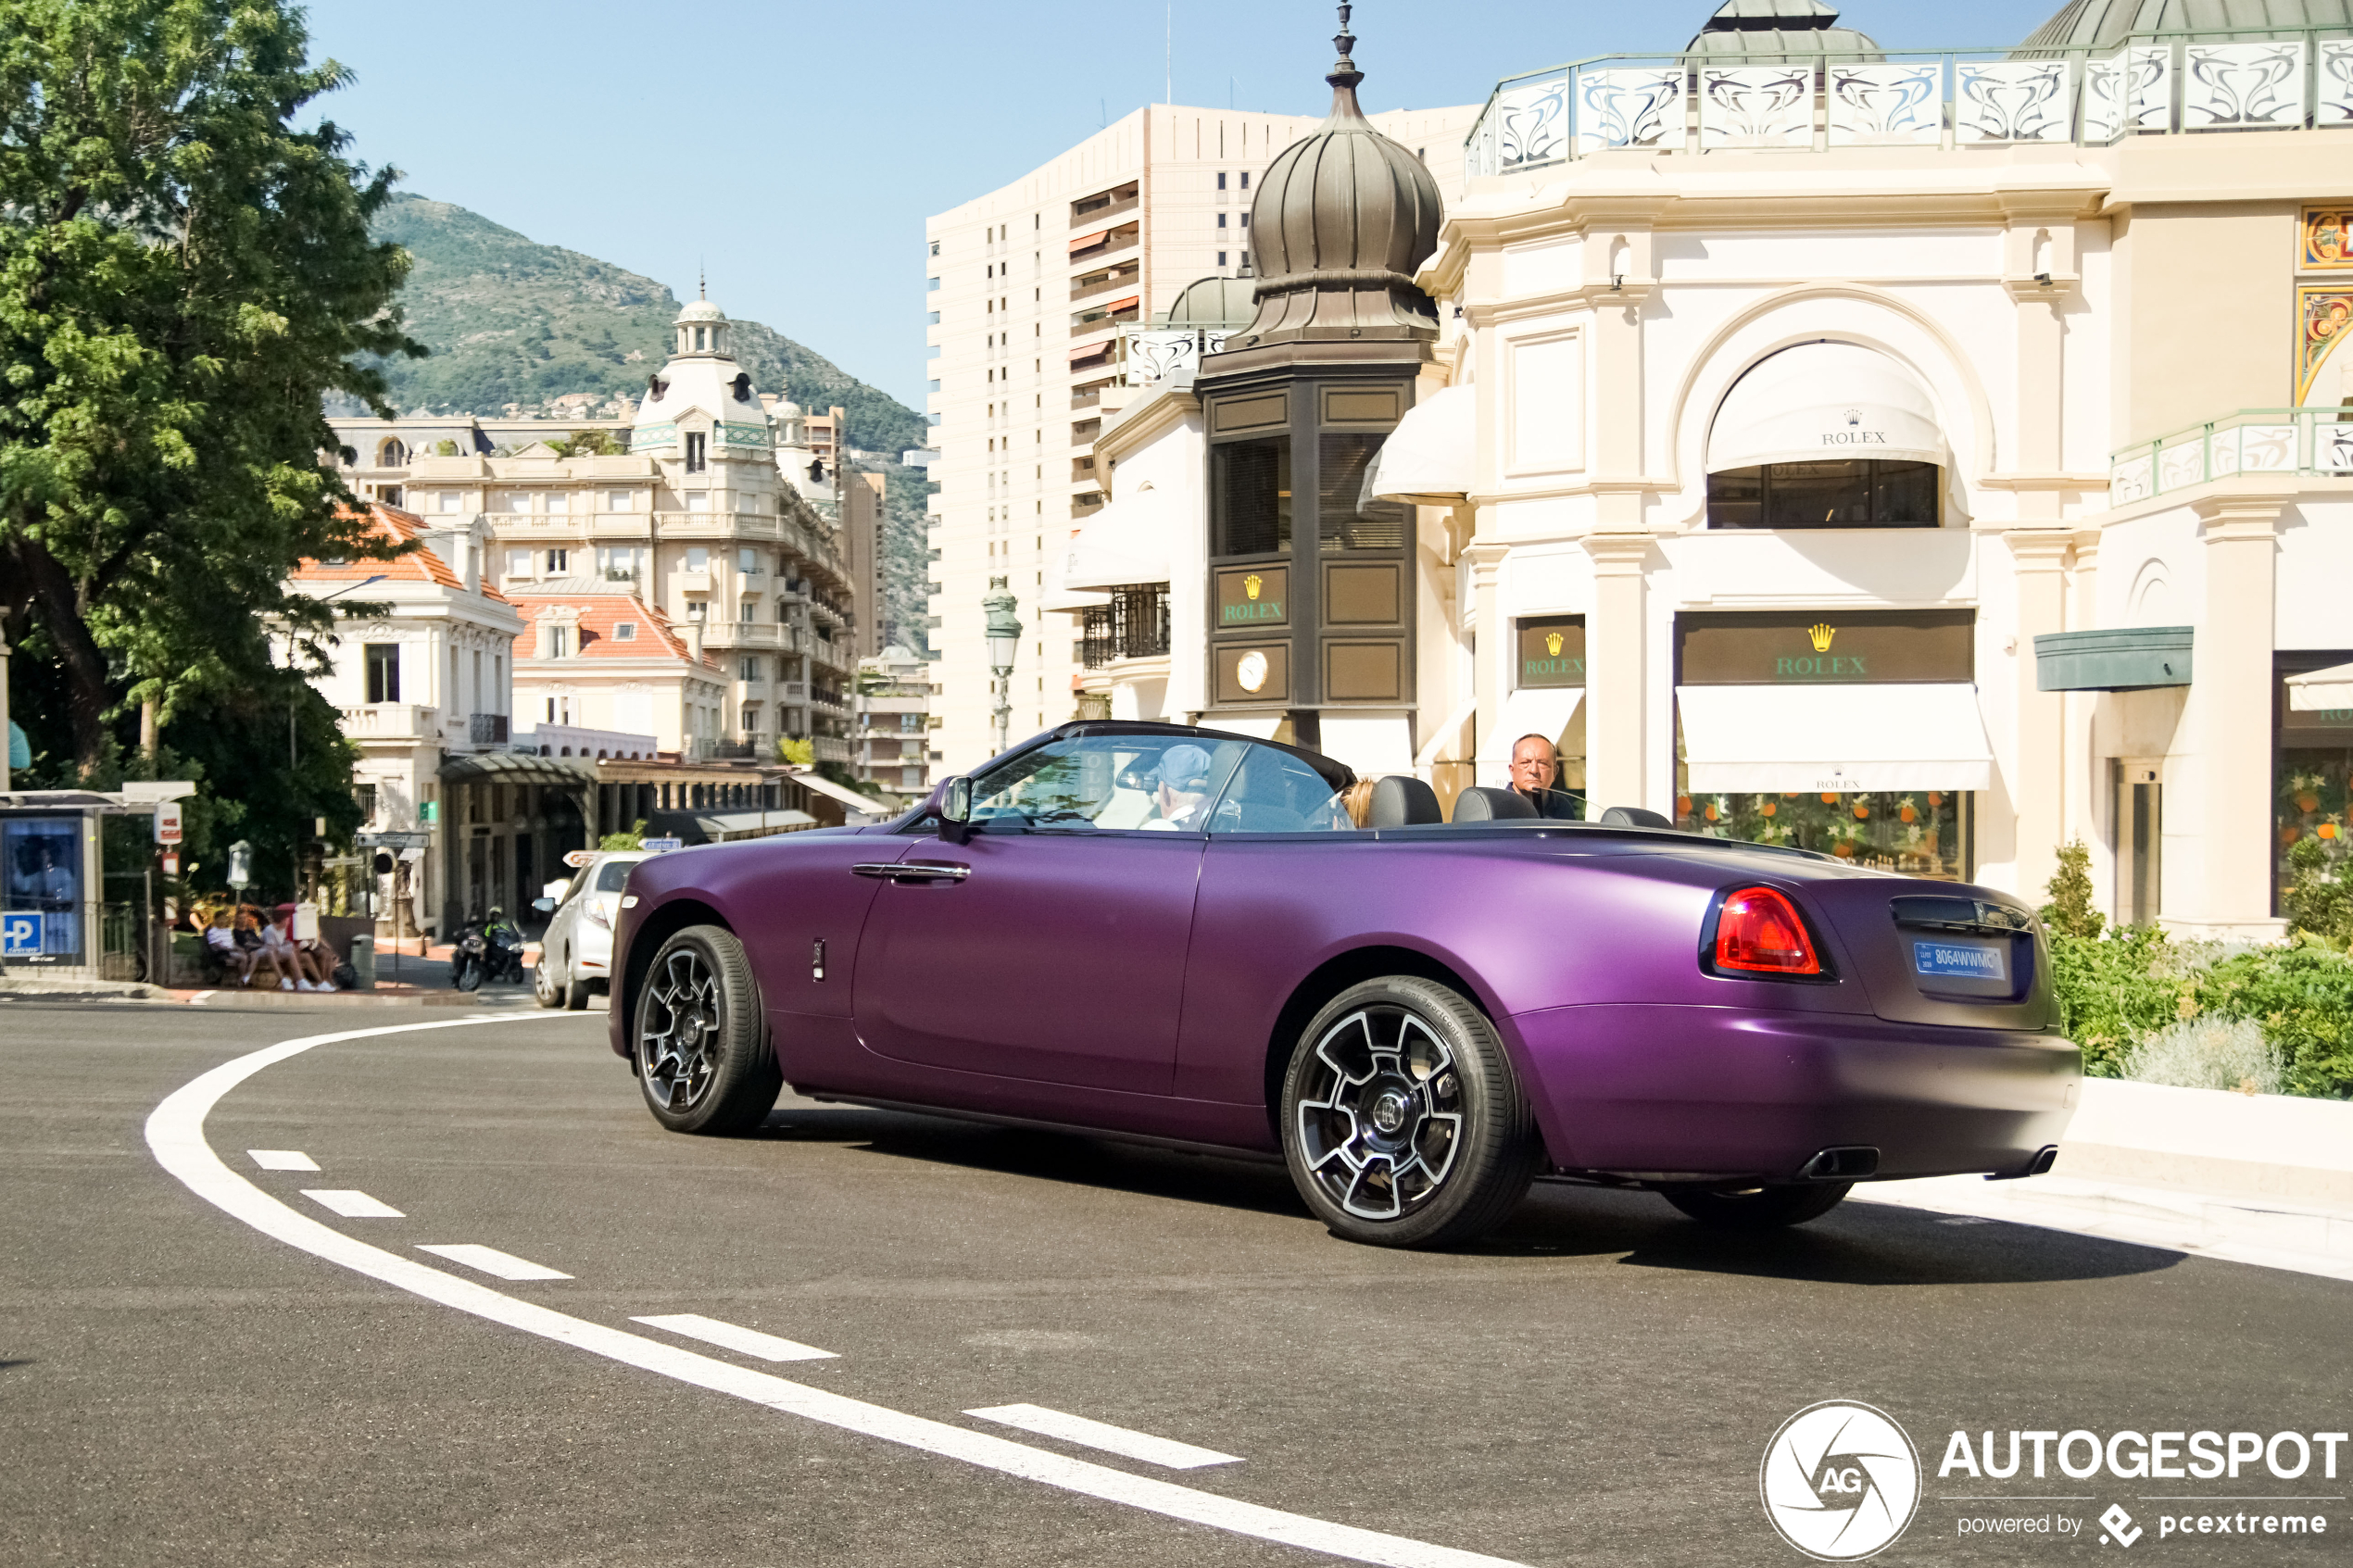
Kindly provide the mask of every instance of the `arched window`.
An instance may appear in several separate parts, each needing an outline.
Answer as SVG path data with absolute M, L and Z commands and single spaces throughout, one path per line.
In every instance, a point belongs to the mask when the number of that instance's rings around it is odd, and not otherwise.
M 378 467 L 398 468 L 407 466 L 409 455 L 405 444 L 396 438 L 387 438 L 380 446 L 378 457 Z
M 1860 345 L 1823 341 L 1786 348 L 1755 364 L 1738 380 L 1720 404 L 1707 440 L 1707 525 L 1712 528 L 1939 527 L 1945 448 L 1933 399 L 1918 379 L 1899 362 Z

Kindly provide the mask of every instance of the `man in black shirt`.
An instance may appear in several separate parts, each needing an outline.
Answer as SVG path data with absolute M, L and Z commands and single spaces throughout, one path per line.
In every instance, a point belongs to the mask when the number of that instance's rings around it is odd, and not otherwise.
M 1558 758 L 1554 743 L 1538 733 L 1522 735 L 1514 745 L 1510 768 L 1510 787 L 1533 806 L 1539 817 L 1559 820 L 1579 821 L 1584 819 L 1583 801 L 1579 796 L 1552 787 L 1558 773 Z

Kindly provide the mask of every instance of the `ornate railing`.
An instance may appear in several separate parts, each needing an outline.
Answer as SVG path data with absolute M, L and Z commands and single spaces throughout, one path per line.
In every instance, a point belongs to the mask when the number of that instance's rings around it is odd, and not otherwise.
M 1197 374 L 1203 356 L 1221 351 L 1228 338 L 1245 323 L 1179 328 L 1130 326 L 1121 332 L 1121 358 L 1124 382 L 1129 385 L 1189 384 Z
M 2113 454 L 2110 463 L 2109 505 L 2118 506 L 2238 474 L 2261 473 L 2311 477 L 2353 477 L 2353 411 L 2333 408 L 2245 410 Z
M 1162 585 L 1139 585 L 1111 589 L 1111 603 L 1085 609 L 1080 652 L 1085 668 L 1099 669 L 1120 659 L 1160 657 L 1170 652 L 1170 621 L 1167 591 Z
M 2247 30 L 2139 34 L 2103 53 L 2002 49 L 1840 56 L 1813 50 L 1773 56 L 1604 56 L 1507 79 L 1499 83 L 1466 142 L 1466 176 L 1505 174 L 1620 147 L 1692 154 L 1743 148 L 1812 150 L 1887 144 L 1944 147 L 2021 143 L 2106 144 L 2130 134 L 2353 127 L 2353 30 Z

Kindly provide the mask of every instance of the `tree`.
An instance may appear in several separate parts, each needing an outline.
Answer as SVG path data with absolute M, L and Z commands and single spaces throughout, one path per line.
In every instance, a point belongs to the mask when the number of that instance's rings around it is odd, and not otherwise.
M 550 443 L 551 449 L 563 458 L 589 456 L 622 456 L 626 454 L 625 445 L 614 433 L 598 428 L 574 433 L 560 440 Z
M 105 766 L 125 709 L 153 699 L 170 715 L 200 697 L 225 703 L 299 678 L 271 659 L 269 621 L 318 633 L 332 611 L 286 587 L 287 575 L 304 556 L 378 557 L 392 551 L 335 514 L 343 485 L 319 455 L 334 447 L 321 397 L 347 392 L 386 415 L 382 379 L 360 357 L 419 353 L 391 302 L 409 266 L 403 251 L 371 240 L 368 221 L 388 197 L 392 170 L 371 173 L 344 156 L 348 138 L 330 121 L 297 131 L 296 118 L 346 78 L 335 62 L 309 63 L 300 13 L 277 0 L 0 0 L 0 634 L 19 646 L 35 744 L 68 752 L 84 777 Z M 295 696 L 289 687 L 273 707 L 281 724 Z

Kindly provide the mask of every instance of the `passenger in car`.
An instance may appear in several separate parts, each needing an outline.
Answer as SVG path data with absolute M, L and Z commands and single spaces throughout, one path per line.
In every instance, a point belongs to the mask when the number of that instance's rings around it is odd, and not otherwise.
M 1529 734 L 1515 742 L 1509 769 L 1511 788 L 1532 805 L 1538 817 L 1558 820 L 1581 821 L 1585 815 L 1581 797 L 1552 787 L 1558 773 L 1558 757 L 1553 741 L 1539 734 Z
M 1344 812 L 1350 825 L 1356 829 L 1366 829 L 1372 825 L 1370 819 L 1373 797 L 1378 780 L 1367 777 L 1357 779 L 1339 795 L 1338 803 Z
M 1198 746 L 1183 744 L 1169 747 L 1161 758 L 1157 793 L 1158 817 L 1139 824 L 1145 830 L 1204 832 L 1212 761 L 1207 751 Z

